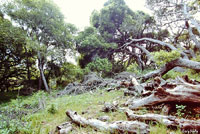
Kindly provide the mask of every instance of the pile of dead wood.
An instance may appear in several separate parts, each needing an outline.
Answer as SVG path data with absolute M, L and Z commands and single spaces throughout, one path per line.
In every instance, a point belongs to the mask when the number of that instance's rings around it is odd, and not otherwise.
M 118 74 L 116 74 L 113 78 L 105 79 L 101 78 L 103 77 L 98 76 L 98 74 L 94 72 L 92 72 L 87 75 L 85 75 L 83 80 L 79 83 L 80 82 L 74 82 L 67 85 L 64 90 L 61 91 L 56 95 L 61 96 L 67 94 L 79 94 L 87 92 L 96 90 L 100 88 L 105 88 L 109 91 L 113 90 L 118 89 L 124 84 L 121 83 L 128 83 L 125 81 L 130 81 L 132 77 L 135 77 L 135 75 L 134 73 L 126 72 L 122 72 Z M 126 86 L 127 88 L 127 85 Z
M 66 134 L 73 129 L 72 124 L 73 123 L 77 125 L 82 127 L 89 126 L 93 127 L 95 130 L 99 130 L 106 131 L 112 133 L 130 133 L 136 134 L 134 133 L 146 134 L 150 131 L 149 127 L 150 122 L 154 124 L 160 123 L 165 125 L 171 129 L 180 129 L 184 133 L 191 133 L 200 134 L 200 119 L 196 118 L 194 119 L 190 119 L 182 117 L 183 118 L 178 117 L 173 113 L 176 108 L 176 104 L 180 105 L 184 105 L 191 110 L 191 113 L 196 114 L 200 114 L 200 82 L 191 80 L 186 76 L 182 77 L 183 78 L 178 77 L 174 80 L 170 80 L 166 81 L 159 77 L 154 78 L 151 82 L 139 84 L 134 77 L 132 80 L 126 81 L 121 81 L 120 85 L 126 87 L 127 90 L 124 91 L 124 95 L 130 95 L 134 96 L 124 104 L 125 108 L 119 108 L 116 103 L 110 104 L 106 103 L 102 111 L 107 112 L 112 112 L 121 109 L 123 109 L 128 121 L 117 121 L 109 123 L 105 121 L 103 121 L 96 119 L 87 119 L 81 116 L 75 111 L 67 110 L 66 114 L 70 119 L 71 121 L 66 123 L 63 125 L 57 127 L 58 132 L 61 134 Z M 151 109 L 156 108 L 154 107 L 160 106 L 160 112 L 161 114 L 157 114 L 153 113 L 153 112 L 141 115 L 142 114 L 137 114 L 137 109 L 144 107 Z

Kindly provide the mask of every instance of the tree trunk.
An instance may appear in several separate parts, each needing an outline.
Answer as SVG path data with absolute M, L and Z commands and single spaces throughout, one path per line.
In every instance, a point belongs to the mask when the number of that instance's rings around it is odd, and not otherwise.
M 136 109 L 143 106 L 152 106 L 160 104 L 176 104 L 181 103 L 190 106 L 199 106 L 200 104 L 200 87 L 199 85 L 195 85 L 182 81 L 184 80 L 178 79 L 180 80 L 176 82 L 178 83 L 176 87 L 172 89 L 159 86 L 158 88 L 153 91 L 151 95 L 144 98 L 140 98 L 129 102 L 130 106 L 128 107 L 131 109 Z
M 42 58 L 41 58 L 40 52 L 38 52 L 38 66 L 40 71 L 40 81 L 41 81 L 41 78 L 45 87 L 45 89 L 47 92 L 50 92 L 50 90 L 47 83 L 43 70 Z M 39 83 L 40 83 L 40 82 Z
M 128 120 L 136 120 L 150 123 L 151 122 L 155 123 L 153 124 L 160 123 L 166 125 L 168 127 L 175 128 L 179 128 L 181 129 L 183 133 L 187 133 L 187 132 L 191 133 L 194 132 L 196 134 L 200 133 L 200 121 L 197 121 L 185 119 L 179 119 L 174 116 L 168 116 L 156 114 L 147 114 L 141 115 L 133 114 L 135 113 L 129 110 L 127 110 L 126 113 Z
M 146 51 L 145 48 L 136 44 L 137 45 L 132 45 L 136 42 L 146 42 L 146 41 L 155 43 L 156 44 L 169 48 L 171 50 L 178 50 L 176 47 L 169 43 L 162 42 L 162 41 L 150 38 L 142 38 L 140 39 L 131 39 L 131 41 L 127 43 L 125 43 L 122 47 L 118 48 L 121 49 L 128 46 L 137 47 L 145 53 L 147 54 L 147 56 L 151 58 L 152 57 L 148 54 L 150 54 L 147 49 Z M 183 52 L 181 52 L 181 56 L 185 59 L 188 59 L 188 56 Z
M 50 92 L 50 90 L 47 83 L 46 78 L 45 78 L 42 65 L 40 65 L 40 71 L 42 80 L 45 87 L 45 90 L 48 92 Z
M 26 61 L 27 75 L 28 80 L 30 83 L 31 77 L 30 66 L 28 53 L 27 50 L 26 46 L 24 47 L 25 49 L 26 57 Z
M 149 126 L 146 124 L 141 122 L 135 121 L 116 121 L 112 123 L 109 123 L 105 122 L 95 119 L 88 119 L 88 120 L 84 118 L 77 114 L 77 112 L 68 110 L 66 113 L 68 117 L 72 120 L 72 122 L 80 126 L 84 127 L 89 126 L 93 127 L 102 131 L 107 131 L 111 133 L 117 133 L 115 132 L 121 133 L 125 133 L 134 134 L 138 133 L 143 134 L 148 134 L 149 132 Z
M 183 10 L 184 16 L 187 21 L 187 24 L 189 19 L 191 22 L 195 27 L 195 29 L 196 27 L 200 35 L 200 27 L 198 23 L 193 19 L 191 19 L 191 17 L 187 10 L 188 10 L 188 8 L 186 4 L 187 3 L 184 3 Z M 193 33 L 192 28 L 189 24 L 188 26 L 188 30 L 190 38 L 194 41 L 195 44 L 197 49 L 200 50 L 200 44 L 198 40 L 194 34 Z
M 41 71 L 40 73 L 39 82 L 38 86 L 38 90 L 41 90 L 42 86 L 42 82 Z M 39 68 L 39 65 L 38 66 Z
M 142 77 L 142 81 L 145 81 L 151 78 L 158 76 L 162 76 L 175 67 L 184 67 L 198 71 L 200 71 L 200 62 L 198 62 L 186 59 L 179 58 L 179 59 L 174 60 L 165 64 L 164 66 L 159 69 L 149 73 L 143 76 Z

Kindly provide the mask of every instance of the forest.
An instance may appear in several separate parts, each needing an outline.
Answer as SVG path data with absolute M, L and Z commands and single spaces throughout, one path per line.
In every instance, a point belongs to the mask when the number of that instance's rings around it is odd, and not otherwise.
M 146 6 L 152 11 L 152 15 L 143 11 L 134 11 L 126 4 L 125 0 L 107 0 L 101 10 L 94 10 L 90 16 L 90 26 L 86 27 L 82 30 L 78 29 L 76 25 L 66 22 L 65 17 L 59 8 L 53 0 L 0 0 L 0 134 L 100 134 L 109 133 L 124 134 L 128 133 L 133 134 L 200 134 L 200 0 L 146 0 Z M 73 58 L 74 62 L 68 60 Z

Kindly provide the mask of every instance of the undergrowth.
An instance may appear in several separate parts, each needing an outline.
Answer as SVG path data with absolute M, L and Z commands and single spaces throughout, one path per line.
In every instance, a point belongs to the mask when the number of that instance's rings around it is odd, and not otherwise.
M 29 97 L 19 97 L 16 99 L 11 100 L 11 102 L 5 103 L 0 105 L 0 133 L 3 134 L 47 134 L 48 132 L 55 131 L 56 126 L 64 122 L 66 122 L 67 118 L 65 114 L 66 110 L 70 109 L 78 112 L 79 113 L 83 112 L 90 113 L 87 117 L 100 116 L 104 114 L 103 112 L 98 112 L 101 110 L 101 106 L 103 106 L 104 102 L 109 102 L 113 100 L 118 97 L 123 95 L 123 93 L 119 91 L 114 92 L 110 93 L 104 92 L 103 90 L 99 90 L 94 93 L 87 93 L 79 95 L 73 96 L 67 95 L 55 99 L 55 92 L 50 95 L 46 93 L 41 91 Z M 119 113 L 113 114 L 108 114 L 111 116 L 111 120 L 116 120 L 119 118 L 125 117 L 126 116 Z M 41 100 L 44 101 L 45 102 L 41 102 Z M 89 130 L 92 131 L 92 129 Z
M 54 134 L 56 126 L 68 121 L 70 120 L 65 115 L 66 110 L 71 110 L 75 111 L 82 116 L 86 118 L 97 118 L 105 115 L 109 116 L 108 122 L 111 122 L 121 120 L 127 120 L 125 113 L 121 111 L 105 113 L 100 111 L 103 107 L 105 102 L 110 102 L 117 101 L 120 105 L 127 101 L 127 97 L 124 97 L 123 92 L 119 90 L 115 91 L 107 92 L 104 90 L 98 90 L 94 92 L 90 92 L 79 95 L 67 95 L 60 97 L 56 97 L 56 92 L 51 93 L 50 95 L 46 93 L 41 91 L 29 97 L 19 97 L 5 104 L 0 105 L 0 134 L 47 134 L 49 133 Z M 73 125 L 74 130 L 70 133 L 75 134 L 85 133 L 94 134 L 107 134 L 108 132 L 101 131 L 97 131 L 90 127 L 83 128 Z M 170 132 L 167 128 L 163 126 L 156 125 L 151 127 L 151 134 L 157 134 L 162 132 L 162 134 Z M 142 114 L 145 111 L 141 111 Z

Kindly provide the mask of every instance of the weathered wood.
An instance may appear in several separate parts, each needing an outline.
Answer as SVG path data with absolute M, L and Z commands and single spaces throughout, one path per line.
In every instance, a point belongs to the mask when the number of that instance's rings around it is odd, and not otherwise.
M 148 134 L 149 132 L 149 126 L 147 124 L 136 121 L 118 121 L 111 123 L 104 122 L 96 119 L 88 119 L 88 120 L 84 118 L 77 114 L 77 112 L 69 110 L 66 113 L 67 115 L 74 123 L 83 127 L 89 126 L 93 127 L 102 131 L 107 131 L 112 133 L 116 133 L 116 132 L 120 133 L 124 133 L 137 134 L 135 133 L 142 134 Z
M 129 102 L 130 105 L 130 103 L 132 104 L 128 107 L 131 109 L 136 109 L 142 106 L 150 106 L 163 103 L 183 103 L 195 105 L 199 105 L 200 103 L 200 89 L 198 85 L 194 85 L 187 83 L 182 83 L 173 89 L 167 89 L 160 87 L 159 87 L 156 89 L 154 91 L 151 95 L 144 98 L 137 99 L 132 101 L 133 102 Z
M 65 122 L 67 123 L 64 123 L 56 127 L 56 128 L 58 132 L 58 134 L 68 134 L 71 130 L 72 132 L 73 127 L 72 129 L 72 124 L 69 122 Z
M 152 72 L 148 73 L 141 77 L 142 81 L 145 81 L 151 78 L 158 76 L 162 76 L 175 67 L 184 67 L 192 69 L 198 71 L 200 71 L 200 62 L 193 61 L 186 59 L 179 58 L 177 59 L 167 63 L 162 67 L 159 69 Z
M 128 120 L 136 120 L 146 122 L 160 123 L 166 125 L 167 127 L 176 128 L 180 128 L 184 133 L 187 132 L 195 132 L 196 134 L 200 133 L 200 122 L 199 120 L 193 121 L 195 120 L 179 119 L 174 116 L 168 116 L 156 114 L 146 114 L 142 115 L 134 114 L 134 112 L 130 110 L 128 110 L 124 113 L 126 113 Z
M 172 109 L 171 105 L 167 104 L 163 106 L 162 111 L 161 113 L 165 115 L 169 115 L 171 109 Z
M 139 94 L 137 92 L 129 90 L 124 90 L 124 96 L 137 96 Z
M 112 103 L 105 102 L 107 103 L 105 103 L 103 109 L 102 107 L 102 112 L 113 112 L 117 111 L 118 107 L 118 103 L 115 101 Z

